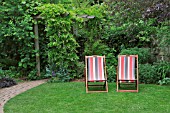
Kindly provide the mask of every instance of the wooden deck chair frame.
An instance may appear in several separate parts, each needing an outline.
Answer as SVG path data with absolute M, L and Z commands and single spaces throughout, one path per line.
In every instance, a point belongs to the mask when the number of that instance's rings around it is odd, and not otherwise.
M 97 92 L 108 92 L 108 87 L 107 78 L 106 69 L 105 56 L 100 56 L 94 55 L 92 56 L 85 56 L 85 79 L 86 93 Z M 104 71 L 103 69 L 104 73 L 104 80 L 95 80 L 89 81 L 88 78 L 89 74 L 88 76 L 88 58 L 96 58 L 99 57 L 103 59 L 103 65 Z M 89 90 L 89 87 L 104 87 L 105 90 L 98 90 L 92 91 L 94 90 Z M 94 82 L 99 83 L 97 82 L 102 82 L 105 84 L 94 84 L 96 85 L 92 84 L 88 84 L 91 82 Z
M 118 55 L 118 59 L 122 56 L 126 56 L 127 57 L 131 56 L 135 57 L 135 71 L 136 71 L 135 75 L 135 79 L 133 80 L 121 80 L 119 77 L 119 60 L 118 60 L 117 75 L 117 92 L 138 92 L 138 78 L 139 80 L 138 73 L 138 55 Z M 120 84 L 132 84 L 130 83 L 135 83 L 136 89 L 132 90 L 130 90 L 118 89 L 120 88 Z M 129 83 L 128 82 L 128 81 L 133 81 Z M 123 81 L 122 83 L 120 82 Z

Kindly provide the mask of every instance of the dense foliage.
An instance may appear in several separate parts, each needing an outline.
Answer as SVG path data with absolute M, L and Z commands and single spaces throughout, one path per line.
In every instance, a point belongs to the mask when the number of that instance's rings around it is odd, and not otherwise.
M 32 79 L 37 79 L 35 58 L 36 53 L 39 53 L 41 62 L 41 76 L 46 77 L 53 76 L 58 81 L 69 81 L 75 78 L 82 78 L 84 73 L 84 55 L 106 55 L 106 60 L 108 79 L 111 82 L 115 81 L 116 77 L 117 55 L 120 54 L 139 54 L 140 72 L 140 82 L 145 83 L 164 83 L 164 81 L 168 81 L 169 73 L 168 68 L 169 70 L 170 54 L 168 45 L 170 44 L 170 28 L 169 24 L 170 18 L 170 4 L 168 0 L 161 0 L 163 1 L 155 0 L 151 1 L 131 0 L 123 1 L 125 0 L 108 0 L 104 1 L 100 0 L 34 0 L 36 1 L 28 0 L 20 0 L 6 1 L 2 0 L 0 4 L 0 25 L 1 29 L 0 36 L 0 52 L 1 50 L 0 59 L 0 67 L 2 71 L 12 77 L 26 77 Z M 42 18 L 38 20 L 39 32 L 40 51 L 36 51 L 34 45 L 34 27 L 35 22 L 33 18 L 39 14 Z M 161 62 L 160 53 L 164 55 Z M 162 64 L 166 68 L 161 68 Z M 166 49 L 168 51 L 162 51 Z
M 55 64 L 55 70 L 51 70 L 54 71 L 59 71 L 64 69 L 67 76 L 70 75 L 70 77 L 73 76 L 74 72 L 74 68 L 76 68 L 78 57 L 76 53 L 76 49 L 78 46 L 78 44 L 73 36 L 71 28 L 72 28 L 73 20 L 77 21 L 75 15 L 71 12 L 66 10 L 64 6 L 61 4 L 56 5 L 54 4 L 47 4 L 38 8 L 38 9 L 41 13 L 41 14 L 46 21 L 46 24 L 47 26 L 45 30 L 46 30 L 46 36 L 47 36 L 49 40 L 48 47 L 48 60 L 50 65 Z M 61 76 L 62 75 L 64 74 L 62 70 Z
M 39 4 L 40 3 L 31 1 L 23 2 L 16 0 L 12 0 L 14 1 L 9 1 L 1 2 L 0 9 L 0 22 L 1 20 L 0 28 L 1 26 L 0 41 L 1 42 L 0 49 L 1 52 L 0 57 L 0 68 L 1 66 L 3 70 L 11 70 L 11 68 L 19 73 L 19 74 L 14 75 L 20 77 L 24 75 L 29 75 L 30 72 L 35 70 L 35 55 L 36 51 L 34 49 L 34 41 L 33 24 L 33 20 L 32 15 L 36 14 L 35 7 L 39 5 Z M 17 68 L 15 69 L 12 68 Z

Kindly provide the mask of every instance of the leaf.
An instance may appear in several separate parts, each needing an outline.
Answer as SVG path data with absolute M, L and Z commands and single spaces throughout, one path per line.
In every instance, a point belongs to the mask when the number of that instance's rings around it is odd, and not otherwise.
M 23 67 L 26 68 L 27 68 L 27 64 L 23 64 Z
M 22 65 L 22 62 L 19 62 L 19 67 L 23 66 Z

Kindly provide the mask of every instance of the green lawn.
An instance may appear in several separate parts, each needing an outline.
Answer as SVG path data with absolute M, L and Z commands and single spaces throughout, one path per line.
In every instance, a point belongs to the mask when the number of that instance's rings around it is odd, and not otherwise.
M 27 91 L 17 96 L 9 101 L 5 104 L 4 109 L 5 113 L 170 113 L 170 86 L 166 86 L 150 85 L 140 84 L 139 87 L 139 93 L 131 93 L 123 92 L 125 93 L 117 92 L 116 91 L 116 87 L 115 83 L 109 83 L 109 92 L 107 93 L 92 93 L 86 94 L 85 90 L 85 86 L 84 83 L 78 82 L 71 82 L 69 83 L 47 83 Z

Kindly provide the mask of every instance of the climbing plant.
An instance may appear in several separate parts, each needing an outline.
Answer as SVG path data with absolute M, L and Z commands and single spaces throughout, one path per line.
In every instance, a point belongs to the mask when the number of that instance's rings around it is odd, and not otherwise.
M 0 63 L 2 70 L 6 70 L 10 69 L 11 66 L 16 67 L 12 69 L 14 70 L 21 74 L 14 75 L 17 76 L 23 76 L 28 75 L 31 71 L 35 70 L 35 55 L 36 51 L 34 51 L 34 42 L 33 23 L 33 15 L 36 15 L 37 11 L 36 13 L 35 7 L 41 5 L 39 4 L 41 3 L 30 0 L 24 1 L 18 0 L 14 0 L 10 1 L 2 1 L 0 4 L 0 10 L 1 8 L 0 15 L 0 25 L 1 29 L 0 36 L 0 52 L 1 50 L 0 59 Z
M 74 20 L 75 22 L 77 18 L 76 17 L 73 12 L 66 10 L 63 4 L 46 4 L 42 6 L 37 8 L 41 13 L 41 16 L 45 19 L 46 25 L 47 26 L 45 30 L 46 30 L 46 35 L 49 39 L 48 48 L 48 60 L 49 64 L 55 64 L 56 67 L 54 71 L 57 73 L 62 69 L 66 70 L 67 74 L 62 74 L 68 76 L 73 77 L 74 70 L 76 67 L 78 57 L 76 53 L 77 52 L 76 49 L 79 45 L 78 44 L 73 36 L 72 31 L 72 25 Z M 61 71 L 59 72 L 64 72 L 62 71 Z

